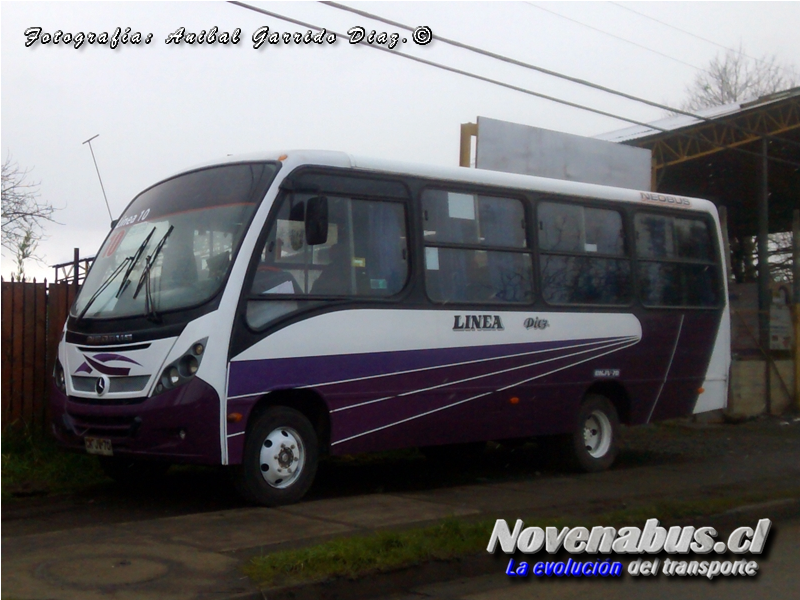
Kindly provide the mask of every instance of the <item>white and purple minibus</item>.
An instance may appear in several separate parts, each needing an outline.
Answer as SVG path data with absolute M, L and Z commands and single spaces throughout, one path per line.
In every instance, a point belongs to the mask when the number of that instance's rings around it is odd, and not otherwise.
M 104 242 L 70 314 L 58 350 L 52 398 L 53 433 L 64 446 L 99 455 L 106 471 L 117 479 L 144 477 L 175 463 L 230 465 L 237 490 L 250 501 L 270 506 L 299 500 L 311 486 L 320 457 L 411 447 L 429 448 L 560 435 L 575 465 L 591 472 L 608 468 L 617 455 L 619 423 L 635 425 L 721 408 L 726 403 L 730 350 L 729 311 L 719 223 L 714 204 L 699 199 L 472 169 L 433 167 L 361 158 L 337 152 L 293 151 L 288 153 L 228 158 L 179 173 L 143 191 L 128 206 Z

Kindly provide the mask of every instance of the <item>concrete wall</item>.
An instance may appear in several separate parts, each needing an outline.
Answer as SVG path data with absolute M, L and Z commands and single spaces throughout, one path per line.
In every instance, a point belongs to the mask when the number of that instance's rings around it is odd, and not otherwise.
M 745 360 L 758 358 L 762 355 L 759 346 L 758 283 L 735 284 L 729 284 L 729 292 L 731 311 L 731 349 L 734 354 Z M 770 309 L 770 350 L 789 350 L 793 347 L 792 325 L 790 308 L 785 301 L 787 284 L 772 283 L 771 290 L 773 300 Z
M 766 404 L 765 391 L 765 364 L 763 360 L 734 360 L 732 364 L 729 403 L 727 412 L 733 416 L 754 416 L 764 413 Z M 786 392 L 773 368 L 770 381 L 771 414 L 781 414 L 789 408 L 793 400 Z M 792 360 L 776 360 L 775 365 L 790 394 L 794 392 L 794 366 Z

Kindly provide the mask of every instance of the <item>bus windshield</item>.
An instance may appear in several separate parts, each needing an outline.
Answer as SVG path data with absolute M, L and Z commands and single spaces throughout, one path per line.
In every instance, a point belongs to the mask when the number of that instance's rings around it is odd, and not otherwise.
M 71 313 L 74 318 L 115 318 L 155 314 L 199 305 L 213 297 L 220 288 L 257 205 L 265 194 L 278 169 L 276 162 L 227 165 L 188 173 L 158 184 L 139 195 L 129 206 L 101 248 Z

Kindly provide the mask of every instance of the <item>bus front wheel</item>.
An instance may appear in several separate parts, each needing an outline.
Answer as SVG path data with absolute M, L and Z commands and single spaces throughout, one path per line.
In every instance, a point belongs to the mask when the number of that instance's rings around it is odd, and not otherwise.
M 296 502 L 302 498 L 311 486 L 317 469 L 318 453 L 317 437 L 311 424 L 302 413 L 288 407 L 271 407 L 257 417 L 247 435 L 242 463 L 233 468 L 234 482 L 240 494 L 250 502 L 266 506 L 274 506 Z
M 608 469 L 616 459 L 619 449 L 619 421 L 617 412 L 614 406 L 606 397 L 592 394 L 588 396 L 581 405 L 577 417 L 577 425 L 571 437 L 571 453 L 575 467 L 587 472 L 598 472 Z

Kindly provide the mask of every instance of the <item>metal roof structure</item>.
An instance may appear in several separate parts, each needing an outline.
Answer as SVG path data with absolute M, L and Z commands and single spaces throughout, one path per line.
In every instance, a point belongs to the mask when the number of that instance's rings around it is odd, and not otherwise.
M 707 198 L 727 211 L 727 231 L 730 242 L 730 267 L 737 283 L 753 279 L 753 237 L 757 236 L 757 256 L 769 257 L 769 233 L 792 231 L 793 212 L 800 209 L 800 86 L 751 100 L 707 109 L 693 116 L 681 114 L 652 123 L 650 127 L 636 126 L 597 136 L 601 139 L 650 149 L 652 153 L 651 186 L 653 191 Z M 771 275 L 767 260 L 758 262 L 759 345 L 768 353 L 770 334 L 769 316 Z M 798 278 L 796 264 L 793 277 Z
M 728 221 L 731 238 L 757 235 L 756 211 L 761 193 L 764 150 L 767 154 L 769 201 L 769 232 L 791 231 L 792 209 L 800 208 L 800 86 L 749 101 L 710 108 L 696 113 L 698 117 L 683 115 L 672 116 L 652 123 L 652 127 L 635 126 L 596 136 L 600 139 L 650 149 L 652 153 L 652 188 L 656 191 L 706 198 L 728 209 Z

